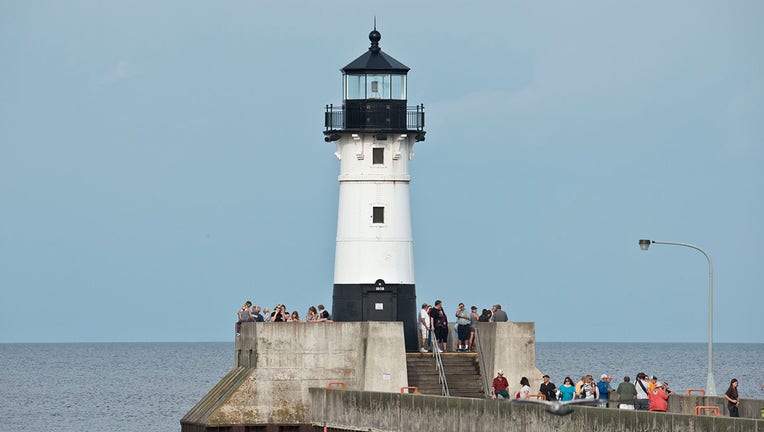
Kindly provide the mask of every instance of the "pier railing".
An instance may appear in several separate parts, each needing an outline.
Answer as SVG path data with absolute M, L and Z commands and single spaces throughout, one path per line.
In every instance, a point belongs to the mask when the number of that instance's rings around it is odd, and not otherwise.
M 434 357 L 436 361 L 436 367 L 441 385 L 441 394 L 444 396 L 450 396 L 450 392 L 448 386 L 445 372 L 443 364 L 439 345 L 437 340 L 432 330 L 430 330 L 430 336 L 433 343 L 432 349 Z

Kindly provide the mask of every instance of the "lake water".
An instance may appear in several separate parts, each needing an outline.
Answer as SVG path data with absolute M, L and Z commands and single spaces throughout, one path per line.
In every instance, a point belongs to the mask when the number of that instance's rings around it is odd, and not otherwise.
M 101 344 L 0 344 L 0 432 L 45 431 L 176 432 L 180 430 L 179 419 L 234 366 L 234 343 L 105 343 Z M 611 374 L 617 384 L 625 374 L 632 377 L 641 370 L 670 383 L 672 389 L 682 392 L 689 387 L 705 388 L 706 379 L 706 344 L 541 343 L 537 343 L 537 367 L 559 384 L 565 375 L 577 378 L 584 374 Z M 741 397 L 764 398 L 759 388 L 764 382 L 764 344 L 714 344 L 714 369 L 718 394 L 726 390 L 731 377 L 739 378 Z M 519 382 L 519 377 L 509 376 L 510 380 Z

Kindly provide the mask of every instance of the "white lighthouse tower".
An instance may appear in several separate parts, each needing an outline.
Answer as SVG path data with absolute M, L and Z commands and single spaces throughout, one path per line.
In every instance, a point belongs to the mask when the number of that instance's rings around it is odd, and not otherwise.
M 407 75 L 409 68 L 382 51 L 379 46 L 381 35 L 375 28 L 369 35 L 371 45 L 368 51 L 343 68 L 343 103 L 341 108 L 327 105 L 325 117 L 325 142 L 336 142 L 336 156 L 340 161 L 338 218 L 336 244 L 333 301 L 333 320 L 338 321 L 403 321 L 407 351 L 415 351 L 418 346 L 416 327 L 417 310 L 413 258 L 413 240 L 411 227 L 409 185 L 410 181 L 409 163 L 413 156 L 414 143 L 425 139 L 423 105 L 407 108 Z

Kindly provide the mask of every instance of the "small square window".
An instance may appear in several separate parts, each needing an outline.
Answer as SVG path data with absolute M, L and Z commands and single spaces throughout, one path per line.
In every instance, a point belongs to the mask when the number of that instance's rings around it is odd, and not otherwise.
M 373 209 L 372 221 L 376 224 L 383 224 L 384 222 L 384 207 L 380 207 L 374 206 Z
M 384 164 L 384 148 L 373 148 L 373 164 L 377 165 Z

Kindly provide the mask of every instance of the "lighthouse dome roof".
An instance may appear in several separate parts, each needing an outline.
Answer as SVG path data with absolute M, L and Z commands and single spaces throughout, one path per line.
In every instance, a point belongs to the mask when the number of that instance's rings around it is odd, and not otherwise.
M 371 45 L 367 51 L 356 59 L 340 70 L 344 73 L 373 72 L 396 72 L 405 74 L 411 69 L 381 50 L 379 46 L 379 41 L 382 35 L 375 29 L 369 35 Z

